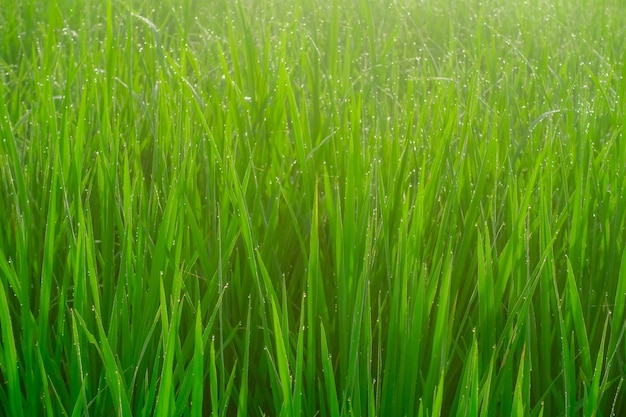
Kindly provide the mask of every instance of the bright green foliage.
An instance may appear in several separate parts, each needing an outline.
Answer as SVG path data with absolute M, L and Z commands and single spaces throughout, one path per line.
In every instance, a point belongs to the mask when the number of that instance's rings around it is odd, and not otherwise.
M 626 142 L 626 10 L 619 0 L 318 1 L 310 0 L 192 0 L 140 1 L 0 0 L 0 410 L 7 416 L 531 416 L 626 415 Z

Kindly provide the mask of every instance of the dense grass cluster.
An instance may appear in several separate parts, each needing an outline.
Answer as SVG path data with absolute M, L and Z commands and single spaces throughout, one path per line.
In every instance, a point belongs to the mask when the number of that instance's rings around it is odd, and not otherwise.
M 467 1 L 351 0 L 70 1 L 2 0 L 0 4 L 0 408 L 7 416 L 201 416 L 440 416 L 593 416 L 626 415 L 626 142 L 626 12 L 619 0 L 471 0 Z

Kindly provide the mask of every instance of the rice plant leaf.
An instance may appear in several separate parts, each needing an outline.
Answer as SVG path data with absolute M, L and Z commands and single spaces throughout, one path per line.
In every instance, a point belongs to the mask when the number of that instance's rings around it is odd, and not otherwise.
M 568 258 L 567 263 L 567 281 L 568 293 L 570 297 L 570 309 L 572 316 L 574 326 L 573 330 L 580 347 L 580 353 L 582 360 L 582 371 L 585 378 L 589 380 L 592 378 L 593 373 L 593 369 L 591 361 L 591 355 L 588 337 L 588 334 L 583 313 L 582 305 L 580 300 L 576 278 L 573 271 L 572 266 Z
M 18 368 L 19 363 L 16 344 L 11 315 L 9 309 L 4 283 L 0 280 L 0 325 L 2 333 L 2 339 L 3 361 L 2 365 L 3 373 L 6 372 L 6 379 L 8 399 L 8 410 L 13 416 L 21 415 L 24 411 L 24 399 L 21 390 L 21 380 Z
M 321 358 L 323 374 L 323 380 L 325 387 L 326 398 L 328 410 L 331 416 L 336 416 L 340 415 L 339 410 L 339 403 L 337 395 L 334 372 L 332 363 L 332 359 L 329 352 L 323 323 L 320 323 Z
M 193 382 L 191 406 L 191 415 L 195 417 L 201 417 L 203 410 L 204 386 L 204 353 L 205 347 L 202 336 L 203 334 L 201 314 L 201 310 L 198 308 L 196 315 L 194 334 L 194 349 L 192 367 L 192 374 Z
M 278 371 L 279 380 L 279 386 L 275 388 L 281 391 L 282 403 L 281 415 L 291 415 L 292 411 L 291 397 L 292 387 L 292 378 L 290 373 L 289 360 L 287 354 L 287 342 L 283 335 L 275 301 L 271 301 L 273 323 L 273 327 L 275 347 L 275 359 Z

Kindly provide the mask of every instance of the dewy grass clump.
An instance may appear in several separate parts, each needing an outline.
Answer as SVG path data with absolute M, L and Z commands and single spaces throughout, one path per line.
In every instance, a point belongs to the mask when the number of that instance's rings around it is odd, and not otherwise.
M 625 415 L 626 365 L 626 149 L 623 130 L 626 113 L 626 13 L 620 1 L 356 1 L 77 1 L 4 1 L 0 9 L 0 405 L 6 415 L 127 416 L 367 416 L 528 416 Z

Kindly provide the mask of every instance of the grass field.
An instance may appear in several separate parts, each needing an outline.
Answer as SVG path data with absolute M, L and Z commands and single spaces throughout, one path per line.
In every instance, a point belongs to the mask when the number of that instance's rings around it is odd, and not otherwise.
M 620 0 L 470 0 L 466 1 L 406 0 L 184 0 L 140 1 L 0 0 L 0 414 L 11 416 L 621 416 L 626 414 L 626 142 L 626 10 Z

